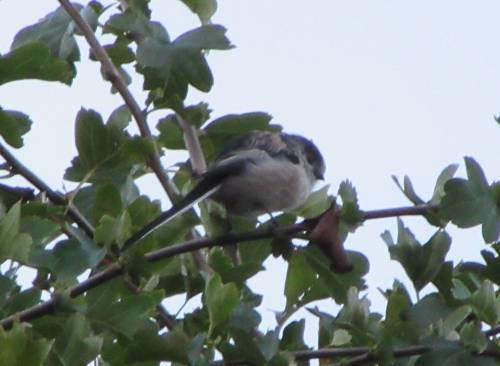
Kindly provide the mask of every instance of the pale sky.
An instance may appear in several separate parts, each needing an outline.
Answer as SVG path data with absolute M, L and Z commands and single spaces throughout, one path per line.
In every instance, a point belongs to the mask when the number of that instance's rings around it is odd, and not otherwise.
M 472 156 L 480 163 L 490 181 L 500 178 L 500 127 L 492 118 L 500 113 L 500 31 L 498 25 L 500 1 L 401 1 L 391 0 L 349 1 L 221 0 L 213 22 L 228 27 L 228 36 L 236 48 L 229 51 L 212 51 L 208 58 L 215 77 L 215 86 L 209 94 L 190 92 L 189 102 L 207 101 L 214 111 L 213 116 L 254 111 L 268 111 L 288 132 L 299 133 L 313 139 L 322 151 L 327 163 L 326 181 L 334 194 L 341 180 L 350 179 L 357 189 L 362 210 L 409 205 L 390 178 L 393 173 L 401 178 L 408 173 L 422 198 L 430 198 L 438 173 L 450 163 L 461 163 L 458 175 L 464 175 L 463 156 Z M 62 175 L 76 152 L 73 139 L 74 118 L 81 106 L 96 109 L 105 117 L 123 101 L 108 93 L 110 85 L 102 81 L 96 63 L 85 60 L 88 52 L 85 46 L 82 50 L 83 64 L 77 63 L 79 73 L 71 88 L 61 84 L 32 81 L 16 82 L 0 86 L 0 104 L 3 108 L 20 110 L 30 115 L 34 122 L 32 130 L 25 139 L 26 147 L 13 153 L 56 189 L 63 189 Z M 385 289 L 391 286 L 394 278 L 402 279 L 412 289 L 399 263 L 390 262 L 386 246 L 379 236 L 386 228 L 395 233 L 397 219 L 393 218 L 368 223 L 346 241 L 346 248 L 363 252 L 370 260 L 371 269 L 367 277 L 372 310 L 384 312 L 385 306 L 377 288 Z M 16 0 L 0 0 L 0 53 L 7 53 L 12 39 L 21 27 L 31 24 L 58 6 L 55 0 L 22 1 Z M 283 309 L 285 302 L 282 290 L 287 268 L 283 261 L 273 259 L 266 263 L 267 270 L 250 282 L 255 291 L 264 295 L 263 314 L 265 327 L 273 327 L 273 311 Z M 198 25 L 197 19 L 177 0 L 153 0 L 153 18 L 164 23 L 172 38 Z M 449 226 L 454 240 L 447 259 L 456 261 L 479 260 L 483 242 L 478 229 L 459 230 Z M 423 243 L 435 230 L 419 218 L 403 219 Z M 140 183 L 144 192 L 165 200 L 159 185 L 153 178 Z M 317 324 L 314 320 L 307 323 L 307 338 L 310 345 L 315 345 Z M 144 99 L 139 79 L 130 88 L 139 101 Z M 335 314 L 339 309 L 331 302 L 323 302 L 318 305 L 324 310 Z M 300 312 L 293 319 L 304 317 L 306 312 Z M 149 121 L 152 128 L 157 124 L 154 119 Z

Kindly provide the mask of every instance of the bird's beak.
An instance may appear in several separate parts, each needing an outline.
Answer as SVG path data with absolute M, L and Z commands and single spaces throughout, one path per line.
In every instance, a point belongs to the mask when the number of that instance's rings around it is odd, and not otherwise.
M 324 176 L 323 173 L 319 172 L 315 172 L 315 177 L 319 180 L 324 180 Z

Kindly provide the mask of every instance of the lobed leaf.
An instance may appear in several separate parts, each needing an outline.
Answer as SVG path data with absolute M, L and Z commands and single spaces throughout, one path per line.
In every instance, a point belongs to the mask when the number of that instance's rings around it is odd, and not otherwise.
M 0 134 L 6 142 L 10 145 L 14 147 L 19 148 L 23 146 L 23 135 L 27 133 L 30 129 L 32 122 L 29 117 L 25 114 L 17 111 L 5 110 L 0 107 Z

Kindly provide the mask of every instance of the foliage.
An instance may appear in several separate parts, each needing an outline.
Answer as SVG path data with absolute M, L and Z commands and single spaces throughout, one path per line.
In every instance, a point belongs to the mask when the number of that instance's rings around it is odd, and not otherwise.
M 342 347 L 335 360 L 348 361 L 359 356 L 386 365 L 496 364 L 500 358 L 499 330 L 500 316 L 500 183 L 488 181 L 479 163 L 471 157 L 465 157 L 466 178 L 454 178 L 458 165 L 449 165 L 438 178 L 431 199 L 420 199 L 407 176 L 399 187 L 436 231 L 422 244 L 400 218 L 396 238 L 388 231 L 382 234 L 392 259 L 400 263 L 413 285 L 417 301 L 399 280 L 383 292 L 387 302 L 385 314 L 371 312 L 364 277 L 369 271 L 368 259 L 359 252 L 346 253 L 354 269 L 342 274 L 333 272 L 324 251 L 314 245 L 300 246 L 290 236 L 274 234 L 269 226 L 287 227 L 305 216 L 311 222 L 332 204 L 327 187 L 313 194 L 303 207 L 274 218 L 273 222 L 237 221 L 232 224 L 235 232 L 253 232 L 257 227 L 271 234 L 258 237 L 241 238 L 238 262 L 216 242 L 200 253 L 202 259 L 182 253 L 183 243 L 199 235 L 199 224 L 207 225 L 207 232 L 217 232 L 217 206 L 202 206 L 201 215 L 192 210 L 161 227 L 122 255 L 119 249 L 131 235 L 160 214 L 160 206 L 137 188 L 136 179 L 156 171 L 151 163 L 156 153 L 187 149 L 181 117 L 196 129 L 205 158 L 210 162 L 229 139 L 252 130 L 281 130 L 280 126 L 270 124 L 271 116 L 263 112 L 232 114 L 213 119 L 208 104 L 184 105 L 190 87 L 208 93 L 215 82 L 207 60 L 209 50 L 228 50 L 232 48 L 224 27 L 210 21 L 217 8 L 217 0 L 181 0 L 199 19 L 202 24 L 172 40 L 165 26 L 153 20 L 148 0 L 129 0 L 107 9 L 96 0 L 83 5 L 72 4 L 94 33 L 110 35 L 114 42 L 103 46 L 124 81 L 130 79 L 122 65 L 133 64 L 148 95 L 144 113 L 161 110 L 164 114 L 157 124 L 158 135 L 135 135 L 131 126 L 130 103 L 120 106 L 107 118 L 87 105 L 75 116 L 75 142 L 77 153 L 65 173 L 65 180 L 78 184 L 76 190 L 65 196 L 34 183 L 45 195 L 25 195 L 26 188 L 8 186 L 12 175 L 27 175 L 26 169 L 10 158 L 3 147 L 0 152 L 11 167 L 0 190 L 2 213 L 0 220 L 0 312 L 5 330 L 0 328 L 0 365 L 86 365 L 97 359 L 100 365 L 159 365 L 161 361 L 190 365 L 208 365 L 215 359 L 257 365 L 285 365 L 317 356 L 313 349 Z M 72 84 L 82 52 L 76 39 L 84 33 L 62 6 L 16 34 L 10 51 L 0 57 L 0 84 L 26 79 Z M 259 329 L 261 296 L 248 287 L 247 281 L 264 269 L 263 263 L 271 254 L 285 258 L 288 268 L 285 285 L 286 307 L 276 316 L 278 327 L 269 330 Z M 446 256 L 453 242 L 446 228 L 451 223 L 462 229 L 481 225 L 484 242 L 491 246 L 481 252 L 485 263 L 447 261 Z M 347 180 L 340 185 L 335 236 L 340 245 L 369 217 L 361 209 L 353 184 Z M 25 113 L 0 106 L 0 135 L 11 148 L 21 148 L 33 122 Z M 195 179 L 189 172 L 189 164 L 180 161 L 177 172 L 168 178 L 172 201 L 193 186 Z M 189 299 L 201 294 L 202 300 L 198 308 L 176 316 L 161 306 L 163 300 L 179 293 Z M 289 317 L 303 307 L 319 320 L 318 345 L 304 343 L 305 319 L 289 322 Z M 22 288 L 18 276 L 27 266 L 37 272 L 32 287 Z M 331 301 L 341 306 L 337 314 L 327 314 L 313 305 L 316 300 Z M 81 274 L 90 273 L 102 278 L 88 287 Z M 158 252 L 171 250 L 173 254 L 157 259 Z

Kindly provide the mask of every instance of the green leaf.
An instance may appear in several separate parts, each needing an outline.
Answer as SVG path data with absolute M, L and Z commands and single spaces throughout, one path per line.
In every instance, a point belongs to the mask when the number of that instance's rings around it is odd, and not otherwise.
M 95 268 L 105 256 L 105 249 L 99 247 L 84 234 L 74 227 L 68 226 L 67 228 L 73 235 L 76 239 L 66 240 L 62 240 L 56 244 L 53 250 L 49 250 L 37 249 L 32 251 L 29 260 L 30 265 L 45 268 L 49 270 L 56 276 L 58 280 L 67 283 L 73 283 L 78 275 L 90 268 Z
M 449 180 L 453 178 L 459 166 L 458 164 L 451 164 L 446 167 L 440 174 L 437 179 L 432 197 L 430 201 L 432 203 L 439 203 L 445 194 L 444 186 Z
M 23 140 L 22 136 L 27 133 L 30 129 L 32 122 L 29 117 L 25 114 L 17 111 L 5 110 L 0 107 L 0 134 L 8 144 L 14 147 L 19 148 L 23 146 Z
M 0 365 L 19 366 L 38 366 L 43 364 L 54 342 L 39 337 L 35 337 L 29 333 L 29 325 L 25 323 L 21 324 L 15 323 L 12 329 L 8 331 L 5 331 L 0 327 L 0 348 L 3 352 L 0 352 Z
M 201 136 L 200 141 L 208 162 L 212 160 L 221 153 L 224 148 L 232 139 L 255 130 L 273 131 L 279 130 L 276 126 L 269 125 L 272 118 L 273 117 L 264 112 L 251 112 L 242 114 L 231 114 L 220 117 L 212 121 L 203 128 L 206 134 Z
M 185 145 L 183 136 L 183 132 L 181 128 L 178 123 L 176 116 L 172 114 L 160 119 L 157 125 L 157 128 L 160 132 L 160 136 L 159 140 L 162 146 L 168 149 L 176 150 L 185 149 Z
M 426 296 L 414 305 L 408 312 L 407 318 L 411 323 L 416 332 L 422 333 L 428 330 L 430 325 L 445 319 L 454 311 L 448 307 L 438 293 L 434 293 Z
M 389 232 L 385 232 L 382 237 L 387 244 L 389 248 L 391 259 L 396 260 L 401 264 L 412 281 L 417 291 L 419 291 L 435 278 L 443 264 L 451 243 L 451 239 L 447 233 L 441 230 L 436 232 L 429 240 L 426 244 L 422 245 L 417 241 L 409 229 L 405 227 L 402 221 L 398 218 L 398 236 L 397 243 L 394 242 Z
M 204 300 L 208 310 L 210 322 L 209 336 L 214 331 L 215 327 L 219 325 L 228 319 L 233 311 L 239 303 L 239 296 L 237 287 L 233 283 L 223 284 L 219 274 L 213 274 L 207 282 L 204 293 L 205 298 Z
M 97 325 L 101 326 L 116 334 L 125 336 L 127 338 L 131 339 L 138 330 L 142 328 L 144 324 L 155 312 L 156 305 L 163 299 L 163 294 L 160 290 L 155 292 L 136 294 L 121 299 L 112 303 L 108 303 L 107 306 L 97 309 L 89 314 L 91 321 Z
M 397 329 L 402 329 L 403 332 L 406 331 L 403 320 L 407 317 L 408 312 L 412 305 L 411 299 L 404 285 L 395 279 L 392 289 L 387 291 L 385 294 L 387 301 L 385 320 L 385 324 L 388 330 L 390 330 L 395 335 L 399 333 Z
M 362 213 L 359 207 L 357 193 L 350 180 L 342 181 L 339 187 L 338 194 L 342 200 L 341 217 L 342 221 L 349 225 L 348 230 L 352 231 L 361 223 L 362 219 Z
M 357 288 L 352 287 L 348 290 L 346 302 L 337 316 L 336 323 L 343 325 L 362 333 L 366 333 L 369 322 L 369 318 L 370 312 L 369 313 L 370 301 L 365 297 L 359 298 L 359 294 Z
M 63 327 L 58 334 L 54 345 L 52 357 L 57 360 L 62 365 L 86 366 L 98 356 L 103 342 L 102 338 L 93 334 L 92 330 L 89 323 L 83 315 L 77 313 L 69 315 Z
M 131 114 L 130 110 L 127 105 L 124 104 L 115 109 L 110 115 L 106 123 L 107 126 L 118 129 L 119 131 L 123 131 L 127 127 L 131 121 Z
M 146 37 L 138 46 L 137 53 L 138 71 L 144 75 L 144 89 L 151 90 L 148 100 L 153 101 L 155 105 L 178 108 L 182 105 L 181 101 L 186 97 L 189 84 L 201 91 L 208 92 L 213 84 L 213 77 L 205 57 L 203 50 L 214 49 L 229 49 L 229 42 L 225 36 L 225 30 L 222 26 L 208 25 L 190 31 L 180 36 L 171 43 L 166 34 L 162 34 Z
M 161 23 L 150 21 L 147 15 L 135 8 L 131 7 L 126 10 L 125 12 L 111 16 L 104 26 L 104 33 L 112 33 L 116 35 L 126 37 L 127 33 L 133 34 L 136 36 L 149 37 L 163 41 L 170 41 L 169 37 L 167 32 Z
M 96 228 L 95 238 L 97 242 L 103 243 L 106 247 L 113 243 L 117 243 L 120 247 L 132 233 L 131 226 L 131 220 L 129 214 L 125 211 L 118 215 L 115 219 L 105 214 L 101 219 L 99 224 Z
M 212 111 L 207 103 L 201 102 L 195 105 L 191 105 L 183 108 L 181 112 L 177 112 L 189 123 L 193 125 L 197 128 L 199 128 L 210 118 L 210 114 Z
M 226 50 L 232 48 L 230 41 L 225 37 L 226 29 L 219 25 L 204 25 L 200 27 L 189 31 L 179 36 L 174 42 L 179 48 L 196 49 Z
M 103 6 L 98 2 L 94 0 L 88 4 L 80 10 L 80 14 L 85 21 L 86 21 L 89 26 L 94 32 L 97 28 L 98 24 L 98 18 L 103 9 Z
M 478 317 L 483 321 L 492 326 L 497 325 L 500 321 L 500 295 L 497 297 L 495 294 L 495 290 L 493 285 L 488 279 L 481 283 L 481 287 L 470 297 L 470 303 Z
M 274 357 L 279 350 L 279 344 L 280 346 L 279 337 L 279 332 L 276 330 L 271 330 L 266 333 L 262 338 L 257 338 L 257 343 L 260 350 L 265 359 L 269 361 Z
M 120 147 L 120 155 L 122 160 L 127 161 L 133 164 L 147 164 L 150 158 L 155 152 L 155 147 L 154 142 L 152 137 L 147 137 L 136 136 L 129 138 L 125 139 Z
M 227 140 L 252 131 L 259 130 L 268 131 L 273 129 L 269 127 L 272 116 L 264 112 L 249 112 L 242 114 L 230 114 L 217 118 L 204 127 L 205 132 L 213 139 L 222 140 Z
M 41 294 L 41 290 L 34 288 L 30 288 L 11 296 L 6 304 L 2 306 L 2 312 L 6 315 L 11 315 L 36 305 L 40 302 Z
M 167 246 L 175 243 L 182 239 L 192 228 L 200 223 L 198 216 L 191 210 L 173 219 L 162 225 L 154 232 L 154 236 L 161 247 Z
M 317 276 L 307 261 L 303 251 L 295 251 L 289 262 L 288 267 L 285 284 L 284 292 L 287 301 L 286 308 L 290 308 L 300 302 L 302 297 L 311 286 L 317 282 Z
M 58 7 L 55 11 L 48 14 L 42 19 L 35 24 L 25 28 L 16 34 L 11 48 L 15 49 L 33 42 L 40 42 L 46 44 L 50 49 L 53 56 L 71 62 L 78 61 L 80 56 L 78 47 L 74 35 L 75 28 L 72 19 L 62 7 Z M 83 7 L 78 4 L 72 4 L 79 12 Z
M 481 330 L 481 326 L 479 322 L 469 322 L 464 324 L 460 331 L 460 338 L 464 345 L 468 347 L 472 347 L 475 350 L 480 353 L 486 349 L 488 345 L 488 340 L 484 333 Z
M 443 324 L 442 328 L 444 333 L 442 334 L 446 337 L 451 333 L 456 331 L 459 326 L 465 321 L 470 314 L 471 314 L 472 310 L 470 306 L 465 305 L 457 308 L 450 314 L 445 318 Z
M 294 351 L 307 349 L 307 346 L 304 341 L 305 319 L 301 319 L 300 321 L 294 321 L 290 323 L 284 328 L 282 338 L 280 342 L 280 349 L 285 350 Z
M 234 344 L 224 343 L 221 345 L 220 350 L 223 355 L 226 362 L 232 362 L 230 361 L 240 362 L 243 360 L 253 365 L 263 365 L 267 362 L 259 346 L 256 342 L 256 339 L 247 332 L 239 329 L 231 329 L 231 335 L 234 340 Z
M 425 353 L 419 357 L 415 365 L 418 366 L 444 366 L 461 365 L 466 366 L 470 365 L 479 366 L 493 366 L 498 363 L 492 358 L 486 357 L 479 355 L 475 355 L 469 350 L 465 348 L 457 342 L 438 339 L 430 339 L 428 342 L 431 349 L 430 351 Z
M 92 110 L 87 110 L 82 108 L 78 113 L 76 120 L 75 135 L 76 141 L 76 145 L 79 155 L 78 157 L 83 166 L 89 171 L 104 163 L 116 153 L 118 143 L 113 139 L 108 130 L 103 123 L 101 116 L 96 112 Z
M 0 260 L 10 259 L 25 263 L 27 262 L 32 242 L 30 235 L 23 233 L 19 233 L 20 223 L 20 203 L 13 205 L 8 212 L 0 221 Z
M 134 365 L 149 365 L 158 364 L 157 361 L 170 361 L 179 364 L 185 365 L 189 364 L 188 357 L 189 340 L 183 332 L 177 329 L 173 331 L 160 335 L 152 326 L 145 329 L 141 329 L 134 335 L 132 339 L 122 339 L 119 344 L 115 345 L 123 354 L 120 359 L 108 359 L 113 365 L 123 365 L 127 364 Z
M 135 55 L 133 51 L 129 48 L 127 44 L 122 42 L 117 42 L 117 43 L 110 45 L 104 47 L 112 61 L 116 66 L 119 66 L 133 62 L 135 59 Z
M 409 177 L 405 175 L 404 177 L 403 186 L 400 184 L 396 176 L 393 175 L 392 178 L 398 187 L 403 193 L 412 203 L 417 204 L 421 204 L 425 202 L 416 194 L 416 193 Z
M 333 346 L 342 346 L 347 344 L 351 342 L 352 338 L 352 336 L 346 330 L 342 329 L 339 329 L 335 331 L 334 330 L 333 337 L 331 344 Z
M 33 42 L 24 45 L 13 50 L 9 53 L 0 57 L 0 85 L 17 80 L 32 79 L 36 79 L 48 81 L 58 81 L 70 85 L 75 75 L 75 73 L 67 62 L 51 55 L 50 50 L 45 44 L 37 42 Z
M 21 221 L 21 227 L 20 231 L 29 234 L 32 238 L 34 248 L 35 247 L 43 247 L 60 234 L 60 227 L 52 221 L 47 219 L 36 216 L 24 216 Z
M 349 261 L 353 264 L 354 268 L 351 272 L 343 274 L 337 274 L 332 272 L 330 268 L 330 260 L 315 246 L 306 248 L 305 253 L 306 258 L 310 266 L 318 275 L 318 281 L 304 297 L 303 301 L 308 302 L 331 296 L 337 303 L 341 304 L 345 302 L 347 298 L 347 292 L 350 287 L 354 287 L 360 289 L 364 289 L 364 280 L 361 278 L 368 272 L 369 264 L 365 256 L 360 253 L 352 251 L 348 252 Z
M 119 215 L 122 212 L 123 208 L 120 192 L 118 190 L 115 185 L 109 184 L 106 184 L 97 186 L 94 199 L 94 209 L 93 218 L 95 221 L 99 220 L 102 216 L 106 214 L 115 217 Z
M 326 185 L 320 189 L 311 193 L 304 204 L 290 212 L 293 213 L 292 214 L 306 218 L 310 218 L 318 216 L 325 211 L 330 207 L 331 203 L 328 193 L 330 186 Z
M 250 332 L 258 327 L 261 321 L 261 317 L 259 313 L 250 306 L 246 304 L 240 303 L 233 312 L 230 317 L 229 324 L 232 327 L 241 329 L 247 332 Z
M 209 24 L 212 16 L 214 15 L 217 9 L 217 0 L 181 0 L 189 9 L 199 17 L 202 24 Z
M 442 216 L 460 227 L 471 227 L 482 223 L 483 238 L 487 242 L 492 242 L 498 240 L 500 233 L 500 206 L 495 195 L 494 184 L 490 187 L 482 170 L 478 163 L 470 157 L 465 158 L 468 179 L 455 178 L 448 181 L 444 186 L 445 194 L 442 200 L 441 211 Z

